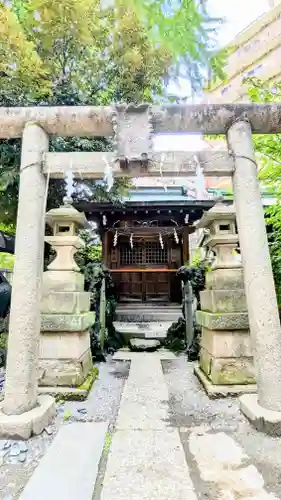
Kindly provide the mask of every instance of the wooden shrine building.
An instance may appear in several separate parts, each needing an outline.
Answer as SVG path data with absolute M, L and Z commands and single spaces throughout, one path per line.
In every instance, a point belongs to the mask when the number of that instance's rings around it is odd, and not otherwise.
M 189 197 L 183 187 L 169 187 L 165 189 L 161 187 L 147 187 L 131 190 L 128 197 L 118 206 L 106 203 L 79 204 L 79 209 L 84 211 L 88 220 L 96 221 L 102 244 L 104 262 L 112 273 L 117 289 L 120 302 L 132 301 L 141 302 L 160 301 L 181 302 L 181 288 L 176 273 L 180 266 L 189 262 L 189 236 L 194 230 L 193 223 L 201 218 L 203 211 L 211 208 L 214 204 L 214 200 L 198 201 Z

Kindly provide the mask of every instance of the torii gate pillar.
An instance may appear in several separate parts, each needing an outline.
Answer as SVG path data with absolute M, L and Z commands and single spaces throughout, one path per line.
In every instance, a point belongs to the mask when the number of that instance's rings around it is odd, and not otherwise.
M 248 394 L 240 398 L 242 412 L 248 417 L 256 427 L 270 433 L 281 434 L 281 330 L 266 231 L 264 218 L 264 214 L 257 175 L 257 167 L 252 140 L 251 124 L 245 120 L 241 120 L 234 123 L 228 131 L 227 136 L 229 149 L 234 158 L 235 166 L 233 177 L 233 187 L 240 246 L 244 273 L 244 279 L 251 336 L 253 346 L 258 390 L 258 395 Z
M 40 305 L 43 264 L 44 233 L 45 225 L 44 219 L 46 188 L 46 180 L 42 170 L 42 156 L 48 149 L 48 136 L 42 128 L 34 123 L 27 123 L 24 130 L 22 140 L 22 149 L 16 239 L 16 258 L 13 282 L 8 347 L 8 353 L 4 403 L 0 410 L 0 435 L 27 439 L 32 434 L 39 434 L 49 423 L 55 412 L 54 399 L 49 396 L 38 396 L 38 364 L 40 333 Z

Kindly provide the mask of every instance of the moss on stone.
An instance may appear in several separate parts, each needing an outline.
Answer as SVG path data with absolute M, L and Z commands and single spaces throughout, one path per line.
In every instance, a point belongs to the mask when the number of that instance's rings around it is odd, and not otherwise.
M 99 371 L 97 367 L 93 367 L 93 368 L 84 381 L 80 386 L 73 388 L 75 392 L 71 393 L 71 392 L 60 393 L 59 392 L 55 398 L 57 403 L 67 401 L 82 401 L 86 400 L 89 392 L 94 382 L 97 378 L 99 373 Z
M 244 369 L 243 366 L 236 366 L 232 364 L 221 366 L 221 368 L 219 371 L 215 371 L 208 375 L 213 384 L 218 385 L 238 385 L 253 384 L 255 383 L 255 379 L 253 375 L 245 365 Z
M 89 392 L 94 382 L 98 376 L 99 372 L 98 368 L 97 367 L 93 367 L 93 368 L 89 374 L 86 378 L 82 385 L 78 386 L 77 389 L 82 391 L 87 391 Z

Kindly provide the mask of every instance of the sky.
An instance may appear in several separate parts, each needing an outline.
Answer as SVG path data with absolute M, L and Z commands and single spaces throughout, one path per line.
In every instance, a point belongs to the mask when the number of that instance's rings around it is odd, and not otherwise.
M 228 44 L 237 34 L 248 26 L 256 19 L 269 9 L 269 0 L 209 0 L 209 10 L 211 15 L 215 17 L 223 18 L 224 22 L 220 27 L 218 33 L 218 45 L 222 47 Z M 180 134 L 176 136 L 159 136 L 155 138 L 155 149 L 164 151 L 167 150 L 186 150 L 205 149 L 207 146 L 199 136 L 184 135 Z M 171 93 L 185 96 L 189 95 L 189 86 L 182 80 L 180 92 L 178 87 L 171 87 Z
M 225 23 L 221 27 L 218 36 L 218 41 L 221 46 L 228 44 L 236 35 L 250 24 L 267 10 L 269 9 L 269 0 L 209 0 L 209 11 L 214 16 L 220 17 L 225 19 Z

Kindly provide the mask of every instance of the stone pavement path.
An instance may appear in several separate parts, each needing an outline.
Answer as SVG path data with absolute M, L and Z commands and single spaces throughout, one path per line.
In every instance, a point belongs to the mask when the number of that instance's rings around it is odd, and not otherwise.
M 132 357 L 130 372 L 124 391 L 114 433 L 101 496 L 101 500 L 152 500 L 160 499 L 164 500 L 179 499 L 197 500 L 193 489 L 193 485 L 186 466 L 185 457 L 178 431 L 168 426 L 168 392 L 161 366 L 159 353 L 149 354 L 143 353 Z
M 0 468 L 0 500 L 19 500 L 28 479 L 32 477 L 25 490 L 30 492 L 29 500 L 37 500 L 45 496 L 37 494 L 43 486 L 46 499 L 48 487 L 52 493 L 52 500 L 69 500 L 68 484 L 76 499 L 79 490 L 79 500 L 166 500 L 281 500 L 281 440 L 259 433 L 252 428 L 240 412 L 237 399 L 209 400 L 193 373 L 193 364 L 187 362 L 185 356 L 176 357 L 168 352 L 144 353 L 118 352 L 114 358 L 125 361 L 110 361 L 100 365 L 100 374 L 87 401 L 82 403 L 69 402 L 57 407 L 57 417 L 52 426 L 54 435 L 42 435 L 29 440 L 26 461 L 22 464 L 8 460 Z M 46 452 L 44 457 L 39 463 L 44 447 Z M 65 414 L 72 415 L 66 421 Z
M 209 401 L 194 378 L 192 367 L 183 357 L 166 362 L 161 360 L 162 355 L 158 353 L 148 354 L 118 354 L 117 357 L 131 358 L 131 366 L 128 380 L 125 385 L 107 464 L 100 500 L 152 500 L 157 499 L 192 500 L 201 499 L 224 500 L 276 500 L 281 497 L 267 488 L 263 476 L 252 461 L 255 457 L 253 452 L 250 457 L 238 441 L 244 437 L 248 438 L 248 448 L 254 445 L 256 434 L 239 412 L 236 400 Z M 270 460 L 280 460 L 281 452 L 279 440 L 260 435 L 256 453 L 274 453 Z M 272 479 L 269 484 L 276 491 L 281 491 Z M 184 402 L 186 390 L 190 394 Z M 175 372 L 178 376 L 176 382 Z

